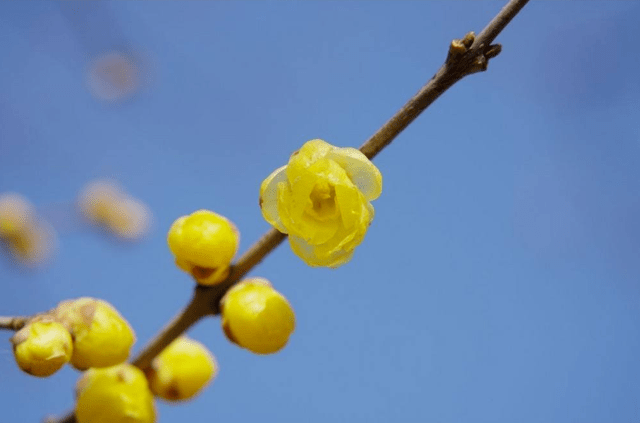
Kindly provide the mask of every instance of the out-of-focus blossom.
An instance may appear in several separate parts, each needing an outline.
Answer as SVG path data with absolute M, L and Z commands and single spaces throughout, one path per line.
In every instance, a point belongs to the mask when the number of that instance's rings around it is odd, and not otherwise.
M 18 262 L 28 266 L 35 266 L 43 264 L 51 257 L 57 246 L 57 236 L 52 226 L 37 215 L 33 206 L 28 200 L 19 194 L 7 193 L 0 196 L 0 239 Z
M 107 180 L 99 180 L 88 183 L 79 196 L 78 205 L 83 215 L 92 222 L 106 228 L 121 238 L 131 240 L 141 239 L 148 231 L 152 220 L 152 215 L 148 207 L 139 200 L 130 196 L 115 182 Z
M 34 221 L 35 215 L 35 210 L 32 204 L 26 198 L 19 194 L 15 193 L 5 193 L 0 196 L 0 237 L 7 237 L 14 236 L 28 227 Z
M 87 77 L 87 84 L 90 91 L 95 97 L 101 100 L 112 102 L 122 101 L 132 96 L 138 89 L 140 85 L 140 68 L 137 61 L 131 56 L 123 53 L 114 51 L 106 53 L 95 59 L 90 66 Z

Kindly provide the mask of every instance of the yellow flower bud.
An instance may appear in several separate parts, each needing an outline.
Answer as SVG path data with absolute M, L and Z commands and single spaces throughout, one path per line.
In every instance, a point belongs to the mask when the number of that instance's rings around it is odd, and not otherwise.
M 60 303 L 55 311 L 57 319 L 65 325 L 73 336 L 74 348 L 71 363 L 76 369 L 83 370 L 92 367 L 106 367 L 121 363 L 127 359 L 135 339 L 135 334 L 126 320 L 107 302 L 90 298 L 82 298 L 75 300 L 71 300 Z
M 196 395 L 210 382 L 217 372 L 217 365 L 213 356 L 204 345 L 183 335 L 174 341 L 153 360 L 147 374 L 151 390 L 156 396 L 168 401 L 177 401 L 190 399 Z
M 181 217 L 174 222 L 168 233 L 168 245 L 175 258 L 177 266 L 194 277 L 199 284 L 206 285 L 212 285 L 223 281 L 228 275 L 231 262 L 237 251 L 239 244 L 239 234 L 235 226 L 226 218 L 208 210 L 199 210 L 188 216 Z
M 222 327 L 228 339 L 240 346 L 258 354 L 268 354 L 277 352 L 287 344 L 289 338 L 295 327 L 295 314 L 286 298 L 276 291 L 266 279 L 258 278 L 252 278 L 243 281 L 234 286 L 226 293 L 221 302 Z
M 35 216 L 34 208 L 28 200 L 20 194 L 12 193 L 0 194 L 0 237 L 5 237 L 14 236 L 21 232 L 31 224 Z
M 29 323 L 12 337 L 14 356 L 19 367 L 25 372 L 35 376 L 44 377 L 54 374 L 70 360 L 73 348 L 71 335 L 63 325 L 50 318 L 44 318 Z
M 280 232 L 288 234 L 292 250 L 310 266 L 338 267 L 351 259 L 355 248 L 361 243 L 374 216 L 374 210 L 369 201 L 376 199 L 381 194 L 382 176 L 378 169 L 363 153 L 353 148 L 337 148 L 319 139 L 306 142 L 302 148 L 291 156 L 288 165 L 279 168 L 263 181 L 260 191 L 260 204 L 264 218 Z
M 76 399 L 75 416 L 78 423 L 150 423 L 155 422 L 156 416 L 153 397 L 150 391 L 144 373 L 136 367 L 126 363 L 104 368 L 92 368 L 85 372 L 78 381 L 76 388 Z

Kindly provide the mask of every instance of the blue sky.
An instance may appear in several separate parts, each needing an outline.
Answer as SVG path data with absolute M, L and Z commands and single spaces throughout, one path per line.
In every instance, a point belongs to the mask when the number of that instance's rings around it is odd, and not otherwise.
M 159 404 L 160 422 L 249 422 L 636 422 L 640 392 L 640 110 L 638 2 L 593 1 L 589 2 L 531 2 L 498 38 L 504 49 L 484 73 L 471 76 L 452 88 L 374 160 L 384 176 L 383 195 L 374 202 L 376 218 L 352 262 L 336 270 L 308 268 L 284 243 L 251 273 L 270 279 L 295 307 L 298 325 L 287 347 L 276 356 L 255 356 L 227 342 L 217 318 L 202 321 L 188 333 L 210 347 L 221 367 L 217 380 L 197 400 L 177 406 Z M 59 250 L 50 267 L 28 272 L 0 259 L 0 315 L 37 313 L 71 297 L 94 296 L 113 303 L 138 332 L 137 352 L 189 299 L 194 283 L 173 265 L 165 234 L 175 218 L 205 207 L 227 216 L 241 229 L 241 252 L 269 228 L 257 206 L 259 183 L 305 141 L 318 137 L 338 146 L 359 146 L 434 74 L 445 58 L 448 43 L 471 30 L 480 31 L 504 2 L 360 2 L 0 2 L 0 192 L 15 191 L 27 196 L 59 231 Z M 126 246 L 76 222 L 69 213 L 75 197 L 86 181 L 111 176 L 150 207 L 156 219 L 148 239 Z M 0 349 L 0 420 L 13 423 L 41 421 L 46 414 L 62 414 L 71 407 L 77 372 L 68 367 L 45 381 L 22 374 L 13 361 L 7 333 L 2 333 L 6 347 Z M 115 50 L 136 56 L 142 72 L 142 85 L 132 98 L 108 104 L 93 97 L 84 83 L 91 60 Z

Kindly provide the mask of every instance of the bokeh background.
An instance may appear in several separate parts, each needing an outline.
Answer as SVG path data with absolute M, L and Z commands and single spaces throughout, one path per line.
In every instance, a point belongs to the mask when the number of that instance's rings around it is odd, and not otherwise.
M 217 379 L 197 400 L 181 405 L 159 405 L 160 422 L 608 422 L 637 422 L 640 414 L 640 162 L 639 2 L 593 1 L 589 2 L 531 2 L 498 38 L 504 49 L 485 72 L 468 78 L 452 88 L 374 160 L 384 175 L 383 195 L 375 202 L 376 220 L 350 263 L 336 270 L 308 268 L 284 243 L 251 273 L 268 278 L 293 302 L 298 326 L 286 349 L 273 356 L 255 356 L 227 342 L 216 319 L 203 320 L 189 332 L 212 350 L 221 366 Z M 194 283 L 175 267 L 164 237 L 175 218 L 204 207 L 230 217 L 241 231 L 242 252 L 269 228 L 257 205 L 259 183 L 305 141 L 318 137 L 340 146 L 359 146 L 431 77 L 444 60 L 449 42 L 471 30 L 480 31 L 505 2 L 33 2 L 0 2 L 0 192 L 15 191 L 27 197 L 58 232 L 58 251 L 49 265 L 27 271 L 4 256 L 0 262 L 0 315 L 32 314 L 72 297 L 93 296 L 112 302 L 137 330 L 136 352 L 189 300 Z M 9 423 L 36 422 L 71 408 L 77 372 L 68 367 L 44 381 L 21 373 L 13 362 L 8 332 L 2 332 L 0 355 L 0 420 Z M 74 201 L 85 182 L 102 177 L 116 178 L 130 194 L 146 203 L 155 217 L 147 238 L 126 243 L 88 226 L 74 212 Z

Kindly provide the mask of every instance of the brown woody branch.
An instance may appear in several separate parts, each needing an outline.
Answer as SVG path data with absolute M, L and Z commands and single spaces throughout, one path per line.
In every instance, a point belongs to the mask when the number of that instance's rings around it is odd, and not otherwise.
M 22 316 L 10 317 L 0 316 L 0 329 L 10 330 L 13 331 L 17 331 L 24 327 L 31 317 L 26 316 Z
M 389 144 L 414 120 L 445 91 L 466 76 L 486 70 L 489 60 L 501 53 L 501 45 L 491 43 L 526 4 L 530 0 L 511 0 L 481 32 L 477 37 L 471 32 L 461 39 L 452 41 L 445 62 L 433 77 L 391 118 L 370 138 L 359 148 L 370 160 Z M 190 303 L 153 339 L 148 343 L 132 362 L 142 369 L 147 368 L 155 356 L 159 353 L 176 338 L 205 316 L 219 314 L 219 303 L 225 292 L 243 277 L 272 251 L 285 240 L 286 236 L 272 228 L 260 238 L 234 265 L 227 279 L 220 284 L 210 287 L 197 287 Z M 75 421 L 74 414 L 70 413 L 56 423 L 71 423 Z

